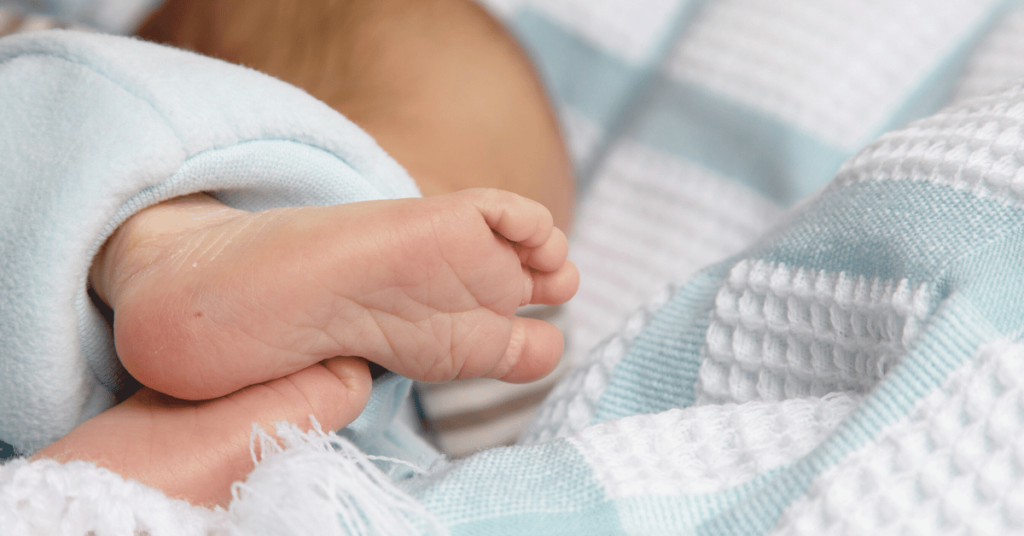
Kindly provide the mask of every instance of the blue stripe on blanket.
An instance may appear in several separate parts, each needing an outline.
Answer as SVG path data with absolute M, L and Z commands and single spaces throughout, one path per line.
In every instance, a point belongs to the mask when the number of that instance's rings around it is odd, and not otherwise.
M 517 13 L 513 26 L 517 36 L 530 53 L 550 94 L 556 102 L 568 104 L 602 127 L 607 128 L 614 120 L 619 110 L 635 88 L 635 81 L 640 75 L 641 67 L 629 64 L 597 48 L 531 9 L 525 9 Z
M 632 64 L 592 45 L 562 26 L 529 8 L 518 12 L 512 26 L 534 60 L 555 101 L 578 112 L 601 127 L 604 140 L 613 140 L 625 135 L 674 156 L 685 159 L 730 178 L 786 206 L 821 188 L 835 173 L 843 161 L 880 134 L 938 110 L 946 101 L 968 57 L 980 40 L 1003 13 L 998 8 L 936 60 L 933 69 L 892 108 L 885 121 L 862 135 L 861 141 L 843 148 L 782 120 L 697 86 L 669 79 L 651 69 L 663 59 L 661 55 L 642 64 Z M 669 44 L 658 49 L 667 51 L 703 2 L 688 2 L 664 39 Z M 581 176 L 580 190 L 585 192 L 590 176 Z M 635 108 L 629 104 L 642 95 Z
M 702 526 L 738 507 L 776 478 L 780 470 L 770 470 L 747 482 L 719 492 L 681 498 L 676 496 L 650 496 L 621 498 L 615 501 L 625 534 L 644 536 L 651 534 L 697 534 Z
M 850 149 L 839 148 L 803 130 L 762 112 L 724 98 L 698 86 L 670 80 L 660 76 L 655 80 L 650 103 L 628 134 L 642 143 L 671 155 L 697 163 L 737 182 L 783 205 L 789 205 L 805 197 L 822 186 L 853 153 Z
M 1022 212 L 1001 201 L 977 196 L 968 191 L 925 181 L 898 180 L 894 181 L 866 181 L 828 189 L 805 209 L 794 214 L 788 222 L 763 238 L 744 256 L 782 263 L 792 267 L 816 269 L 882 279 L 908 279 L 914 284 L 933 280 L 954 260 L 997 238 L 1017 232 L 1024 223 Z
M 599 49 L 528 7 L 518 13 L 512 25 L 525 47 L 530 50 L 536 66 L 555 102 L 577 108 L 587 117 L 598 124 L 602 130 L 599 140 L 583 162 L 575 162 L 577 169 L 577 192 L 584 194 L 598 166 L 608 156 L 612 144 L 622 131 L 626 130 L 648 97 L 650 83 L 681 33 L 690 23 L 708 0 L 683 0 L 678 5 L 672 21 L 666 26 L 667 30 L 640 63 L 632 64 Z
M 530 51 L 540 73 L 558 103 L 569 103 L 605 129 L 611 128 L 622 115 L 629 113 L 630 103 L 642 96 L 643 88 L 671 50 L 678 37 L 708 0 L 682 0 L 664 34 L 641 62 L 633 64 L 600 49 L 529 7 L 517 12 L 512 27 L 521 41 Z
M 654 317 L 646 329 L 639 335 L 614 371 L 611 381 L 602 394 L 594 418 L 594 423 L 612 420 L 632 415 L 651 413 L 690 406 L 695 399 L 694 385 L 696 380 L 706 333 L 710 319 L 707 313 L 713 305 L 720 284 L 727 272 L 725 264 L 720 264 L 695 277 L 677 292 L 669 302 Z
M 577 449 L 564 440 L 530 447 L 498 448 L 485 451 L 464 460 L 443 473 L 443 477 L 413 484 L 419 489 L 409 490 L 456 535 L 461 534 L 588 534 L 621 533 L 615 510 L 605 497 L 588 464 Z M 550 470 L 557 465 L 558 471 Z M 398 482 L 407 486 L 409 482 Z
M 441 459 L 440 453 L 404 424 L 397 416 L 406 402 L 413 382 L 392 372 L 375 379 L 369 400 L 357 419 L 338 433 L 357 444 L 365 452 L 372 455 L 406 460 L 422 470 L 430 467 Z M 384 459 L 375 459 L 375 463 L 392 478 L 397 479 L 409 478 L 416 472 L 413 468 L 402 464 L 396 464 Z
M 920 80 L 916 87 L 907 93 L 899 104 L 892 109 L 885 120 L 871 131 L 866 133 L 857 146 L 862 147 L 885 133 L 902 127 L 912 121 L 930 115 L 947 105 L 966 65 L 976 48 L 998 22 L 1004 18 L 1007 11 L 1018 9 L 1024 4 L 1021 0 L 1006 0 L 988 12 L 987 16 L 956 44 L 950 48 L 946 57 L 938 61 L 931 71 Z

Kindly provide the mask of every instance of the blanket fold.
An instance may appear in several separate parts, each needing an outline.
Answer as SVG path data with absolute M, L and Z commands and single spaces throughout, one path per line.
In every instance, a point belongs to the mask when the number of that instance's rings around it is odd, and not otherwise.
M 1021 340 L 1024 236 L 1024 201 L 1018 188 L 1024 164 L 1018 157 L 1024 144 L 1024 83 L 949 109 L 880 138 L 845 165 L 831 185 L 752 246 L 672 291 L 665 304 L 639 313 L 618 336 L 610 338 L 555 391 L 539 415 L 529 445 L 487 451 L 449 465 L 441 476 L 421 477 L 402 483 L 457 534 L 513 534 L 522 529 L 569 535 L 582 528 L 608 534 L 685 534 L 960 533 L 981 530 L 1002 534 L 1024 530 L 1013 506 L 1024 494 L 1019 446 L 1024 445 L 1024 345 Z

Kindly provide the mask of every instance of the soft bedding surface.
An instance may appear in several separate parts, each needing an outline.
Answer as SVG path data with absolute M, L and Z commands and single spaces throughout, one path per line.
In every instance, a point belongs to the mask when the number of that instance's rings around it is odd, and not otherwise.
M 368 411 L 338 436 L 291 433 L 282 452 L 263 444 L 265 456 L 226 512 L 196 509 L 86 464 L 11 461 L 0 468 L 0 522 L 15 532 L 194 534 L 449 532 L 455 534 L 685 534 L 1010 533 L 1024 530 L 1024 444 L 1022 310 L 1024 84 L 1013 84 L 1024 48 L 1016 30 L 1024 19 L 1011 2 L 882 2 L 663 1 L 643 14 L 614 2 L 497 2 L 492 5 L 533 53 L 560 108 L 585 189 L 573 254 L 587 278 L 573 306 L 575 367 L 557 384 L 519 443 L 445 463 L 393 419 L 410 386 L 396 375 L 378 379 Z M 222 188 L 225 200 L 245 207 L 333 202 L 415 193 L 407 176 L 356 128 L 288 88 L 239 68 L 182 55 L 203 78 L 203 98 L 235 83 L 266 89 L 262 115 L 228 113 L 187 92 L 170 98 L 168 79 L 130 77 L 163 115 L 149 120 L 177 134 L 145 147 L 174 147 L 133 169 L 132 145 L 88 159 L 88 171 L 118 162 L 116 185 L 53 171 L 53 158 L 7 159 L 12 141 L 5 141 L 2 179 L 19 198 L 5 197 L 5 261 L 16 246 L 76 260 L 57 274 L 14 281 L 5 266 L 4 287 L 41 296 L 4 319 L 0 365 L 47 385 L 46 390 L 2 391 L 1 438 L 29 451 L 107 403 L 119 384 L 104 326 L 83 297 L 87 263 L 105 235 L 134 210 L 180 192 Z M 180 53 L 116 38 L 56 32 L 0 42 L 31 76 L 0 63 L 0 85 L 8 95 L 60 95 L 19 89 L 52 55 L 75 58 L 71 70 L 102 61 L 107 73 L 134 57 Z M 39 239 L 23 221 L 30 205 L 48 207 L 72 194 L 81 211 L 56 243 Z M 42 123 L 64 137 L 70 112 L 102 114 L 103 108 L 81 105 L 45 122 L 6 100 L 2 125 L 24 117 L 19 133 L 38 132 Z M 259 167 L 265 154 L 243 151 L 267 137 L 284 144 L 284 166 Z M 78 379 L 55 378 L 43 355 L 72 363 Z M 189 164 L 205 153 L 232 159 L 237 168 Z M 296 167 L 310 145 L 325 153 L 319 168 Z M 47 225 L 69 225 L 66 213 L 40 211 Z M 48 389 L 75 394 L 80 403 L 64 405 Z M 224 171 L 266 169 L 257 181 Z M 274 112 L 283 100 L 300 107 L 285 117 Z M 203 106 L 223 122 L 208 132 Z M 338 175 L 360 195 L 337 192 Z M 42 179 L 54 187 L 28 188 Z

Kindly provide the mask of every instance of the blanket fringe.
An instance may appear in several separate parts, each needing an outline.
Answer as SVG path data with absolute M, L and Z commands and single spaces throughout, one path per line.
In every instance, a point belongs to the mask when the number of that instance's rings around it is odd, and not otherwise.
M 244 482 L 236 482 L 232 488 L 233 499 L 229 507 L 227 522 L 218 533 L 226 535 L 372 535 L 447 534 L 445 527 L 415 499 L 400 489 L 374 464 L 372 459 L 346 439 L 331 432 L 325 433 L 313 417 L 310 432 L 303 432 L 294 424 L 278 423 L 275 430 L 280 442 L 254 425 L 250 447 L 256 467 Z M 262 459 L 257 459 L 257 446 Z

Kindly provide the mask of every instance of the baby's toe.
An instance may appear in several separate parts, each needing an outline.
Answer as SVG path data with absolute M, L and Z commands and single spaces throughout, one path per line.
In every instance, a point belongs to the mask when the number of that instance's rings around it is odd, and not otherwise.
M 544 377 L 556 367 L 564 350 L 564 341 L 560 330 L 550 323 L 533 318 L 513 317 L 513 332 L 509 346 L 503 357 L 487 376 L 512 383 L 524 383 L 534 381 Z
M 552 215 L 544 206 L 537 202 L 510 192 L 493 189 L 476 189 L 463 191 L 470 196 L 474 205 L 491 229 L 510 241 L 532 248 L 540 246 L 548 240 L 554 227 Z
M 563 266 L 566 262 L 568 254 L 568 243 L 565 234 L 557 228 L 553 228 L 549 237 L 543 244 L 534 248 L 521 248 L 519 251 L 521 263 L 534 270 L 542 272 L 554 272 Z
M 357 418 L 367 404 L 372 386 L 372 380 L 367 362 L 363 358 L 353 357 L 335 357 L 292 374 L 287 377 L 298 389 L 301 395 L 309 404 L 316 419 L 328 430 L 337 430 L 347 425 Z M 287 419 L 291 422 L 304 422 L 309 419 L 307 415 L 289 415 Z

